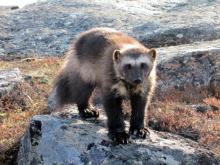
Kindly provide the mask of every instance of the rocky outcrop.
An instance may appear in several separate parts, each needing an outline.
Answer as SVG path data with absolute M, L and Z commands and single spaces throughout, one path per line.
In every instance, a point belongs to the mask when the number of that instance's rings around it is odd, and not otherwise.
M 158 63 L 157 72 L 158 78 L 157 95 L 162 97 L 167 98 L 173 93 L 174 97 L 178 97 L 176 93 L 189 94 L 184 98 L 190 102 L 194 96 L 203 98 L 211 95 L 219 97 L 219 92 L 220 72 L 220 40 L 216 40 L 214 41 L 198 42 L 193 44 L 174 46 L 159 48 L 157 49 L 158 55 Z M 185 99 L 181 101 L 186 101 Z
M 43 165 L 55 164 L 59 165 L 64 164 L 72 164 L 76 165 L 85 164 L 140 164 L 147 164 L 151 165 L 162 164 L 172 165 L 185 164 L 191 165 L 198 164 L 215 165 L 220 164 L 220 159 L 215 155 L 206 149 L 199 146 L 197 143 L 179 136 L 167 133 L 150 130 L 150 134 L 145 140 L 137 139 L 131 136 L 130 144 L 124 145 L 114 146 L 107 136 L 107 131 L 105 125 L 106 116 L 102 115 L 99 120 L 81 120 L 78 115 L 75 107 L 69 107 L 68 111 L 57 114 L 54 116 L 44 115 L 34 116 L 31 120 L 30 125 L 25 135 L 22 139 L 18 159 L 18 165 L 29 164 L 45 164 Z
M 19 108 L 23 111 L 28 109 L 30 101 L 30 97 L 26 94 L 28 85 L 27 87 L 25 83 L 24 83 L 22 74 L 18 68 L 12 68 L 14 69 L 10 69 L 0 70 L 0 111 L 8 111 L 13 109 L 13 107 L 21 107 Z
M 176 1 L 162 0 L 148 1 L 144 0 L 132 1 L 122 0 L 124 1 L 112 0 L 107 1 L 93 0 L 92 2 L 87 0 L 49 0 L 47 1 L 27 6 L 24 8 L 11 12 L 5 16 L 1 16 L 0 33 L 0 56 L 4 57 L 15 56 L 21 57 L 23 56 L 62 55 L 66 50 L 71 39 L 76 37 L 79 33 L 93 27 L 98 27 L 103 26 L 112 27 L 135 37 L 141 41 L 146 45 L 150 47 L 158 47 L 191 43 L 198 41 L 204 41 L 218 39 L 220 38 L 220 27 L 219 23 L 220 17 L 220 4 L 218 0 L 212 0 L 190 1 L 186 0 Z
M 0 97 L 7 94 L 11 93 L 15 88 L 19 86 L 22 80 L 22 76 L 20 70 L 17 68 L 12 68 L 14 69 L 0 70 Z

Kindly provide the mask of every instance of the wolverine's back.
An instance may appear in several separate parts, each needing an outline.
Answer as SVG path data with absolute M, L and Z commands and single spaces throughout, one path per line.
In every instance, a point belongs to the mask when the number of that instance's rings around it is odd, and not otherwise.
M 111 44 L 108 39 L 108 36 L 115 34 L 120 35 L 122 34 L 114 30 L 106 28 L 96 28 L 85 32 L 79 36 L 79 37 L 75 43 L 74 46 L 75 52 L 75 56 L 76 54 L 77 58 L 83 61 L 84 60 L 88 61 L 88 57 L 91 60 L 99 58 L 103 55 L 103 51 Z
M 138 42 L 133 38 L 127 36 L 120 32 L 113 29 L 107 28 L 95 28 L 81 34 L 77 40 L 76 41 L 74 45 L 75 54 L 79 60 L 84 61 L 84 60 L 88 61 L 88 59 L 93 60 L 91 61 L 96 60 L 101 58 L 104 54 L 104 52 L 111 49 L 114 50 L 117 48 L 123 47 L 123 45 L 125 45 L 132 44 L 132 45 L 136 44 L 140 45 L 140 43 Z

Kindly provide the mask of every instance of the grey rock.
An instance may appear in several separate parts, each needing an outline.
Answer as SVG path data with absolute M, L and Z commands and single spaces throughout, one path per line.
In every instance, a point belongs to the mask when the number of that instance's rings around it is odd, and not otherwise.
M 198 112 L 203 112 L 201 113 L 206 112 L 211 110 L 214 111 L 218 111 L 219 110 L 218 107 L 214 106 L 212 106 L 205 104 L 195 104 L 193 105 L 188 105 L 188 107 Z
M 73 39 L 81 32 L 94 27 L 98 27 L 102 26 L 114 28 L 135 37 L 141 41 L 146 45 L 150 47 L 159 47 L 169 45 L 174 45 L 190 43 L 197 41 L 204 41 L 218 39 L 220 38 L 220 27 L 219 23 L 220 17 L 220 0 L 207 0 L 193 1 L 183 0 L 179 1 L 175 0 L 158 0 L 152 1 L 140 0 L 130 1 L 124 0 L 120 1 L 116 0 L 93 0 L 92 2 L 88 0 L 49 0 L 45 2 L 36 3 L 14 11 L 6 15 L 1 16 L 0 37 L 0 53 L 1 57 L 17 56 L 21 57 L 38 55 L 43 56 L 63 55 L 67 48 L 71 39 Z
M 163 95 L 163 97 L 168 97 L 166 96 L 172 95 L 173 91 L 179 91 L 183 93 L 185 90 L 189 95 L 191 94 L 195 96 L 197 95 L 202 97 L 202 95 L 195 92 L 207 91 L 206 98 L 210 93 L 210 95 L 219 96 L 220 91 L 219 86 L 219 81 L 220 53 L 220 40 L 211 41 L 199 42 L 193 44 L 174 46 L 159 48 L 157 49 L 158 55 L 158 62 L 157 73 L 158 77 L 157 94 L 158 96 Z M 193 98 L 188 97 L 189 101 Z
M 198 112 L 206 112 L 210 109 L 212 108 L 210 106 L 201 104 L 202 105 L 194 105 L 190 106 L 193 107 L 191 108 L 197 111 Z
M 13 69 L 1 70 L 0 71 L 0 97 L 2 97 L 4 95 L 8 94 L 14 90 L 14 89 L 20 85 L 22 80 L 22 76 L 20 70 L 17 68 L 11 68 Z
M 106 118 L 102 113 L 99 120 L 81 120 L 78 115 L 75 107 L 69 107 L 66 112 L 59 113 L 53 116 L 43 115 L 34 116 L 31 120 L 30 125 L 21 141 L 21 145 L 18 157 L 18 165 L 29 164 L 41 164 L 48 165 L 55 164 L 59 165 L 64 164 L 72 164 L 76 165 L 83 164 L 126 164 L 151 164 L 149 165 L 164 164 L 171 165 L 186 164 L 190 165 L 197 164 L 208 164 L 216 165 L 220 163 L 220 159 L 215 155 L 206 149 L 199 146 L 197 143 L 179 136 L 168 133 L 150 130 L 150 134 L 145 140 L 137 139 L 131 137 L 131 144 L 114 146 L 107 136 L 107 131 L 105 126 Z

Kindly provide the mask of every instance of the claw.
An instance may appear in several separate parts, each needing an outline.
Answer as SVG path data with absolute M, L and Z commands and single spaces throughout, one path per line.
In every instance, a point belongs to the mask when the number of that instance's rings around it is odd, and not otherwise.
M 82 119 L 83 117 L 83 119 L 90 118 L 94 118 L 92 117 L 97 118 L 99 117 L 99 112 L 92 109 L 88 109 L 88 108 L 84 110 L 79 112 L 79 113 Z
M 110 137 L 117 145 L 122 144 L 128 144 L 129 134 L 128 135 L 125 131 L 123 132 L 118 132 L 110 133 Z
M 143 128 L 139 129 L 130 128 L 129 133 L 129 134 L 133 135 L 134 133 L 135 132 L 136 132 L 136 136 L 137 138 L 141 138 L 145 139 L 147 135 L 151 134 L 150 133 L 148 129 L 147 128 Z

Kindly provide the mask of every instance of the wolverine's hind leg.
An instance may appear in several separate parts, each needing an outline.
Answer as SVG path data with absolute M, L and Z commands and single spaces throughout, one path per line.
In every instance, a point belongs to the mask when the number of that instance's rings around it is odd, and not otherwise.
M 77 104 L 80 116 L 83 118 L 98 117 L 99 115 L 99 113 L 89 106 L 89 99 L 95 87 L 95 85 L 84 81 L 81 77 L 79 73 L 75 72 L 70 72 L 66 73 L 61 73 L 59 77 L 58 78 L 56 85 L 57 95 L 57 101 L 60 106 L 61 107 L 66 104 Z

